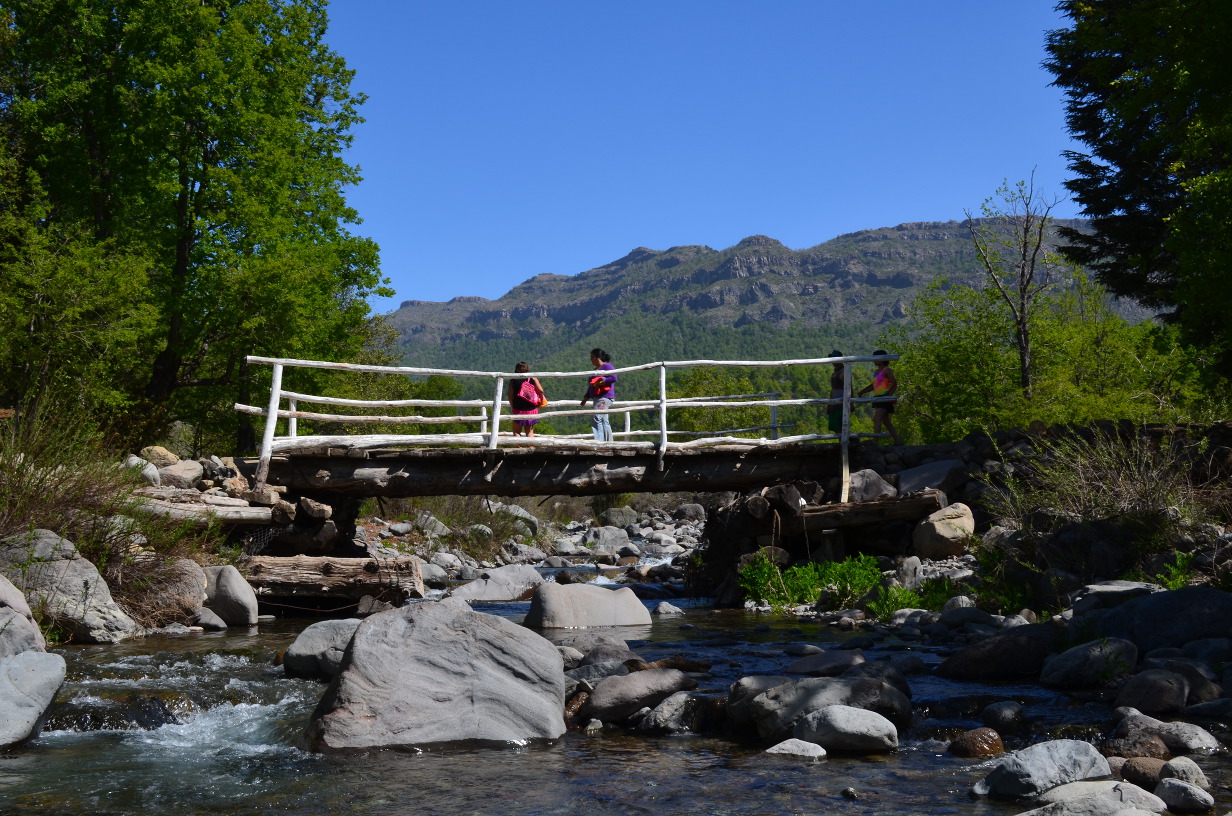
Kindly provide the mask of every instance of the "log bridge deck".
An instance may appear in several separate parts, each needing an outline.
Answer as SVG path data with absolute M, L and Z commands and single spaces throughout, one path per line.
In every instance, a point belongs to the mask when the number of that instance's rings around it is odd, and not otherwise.
M 715 395 L 668 397 L 668 368 L 838 366 L 849 375 L 853 364 L 896 359 L 897 355 L 769 361 L 695 361 L 650 363 L 604 372 L 629 377 L 657 373 L 657 399 L 618 402 L 609 409 L 553 406 L 540 411 L 538 418 L 600 414 L 624 420 L 624 429 L 603 442 L 583 436 L 539 435 L 529 438 L 500 431 L 510 417 L 509 385 L 527 374 L 363 365 L 249 356 L 248 363 L 273 367 L 268 408 L 237 404 L 236 411 L 265 416 L 264 440 L 253 472 L 257 485 L 283 485 L 297 493 L 401 497 L 429 495 L 588 495 L 617 492 L 711 491 L 759 487 L 791 480 L 841 477 L 841 502 L 846 500 L 850 459 L 849 444 L 862 435 L 850 432 L 852 406 L 877 401 L 857 397 L 848 386 L 839 398 L 781 399 L 779 394 Z M 399 377 L 446 376 L 488 379 L 492 386 L 492 400 L 363 400 L 298 393 L 283 388 L 284 369 L 319 369 Z M 669 426 L 673 409 L 726 409 L 758 409 L 770 417 L 770 425 L 701 433 Z M 841 431 L 780 437 L 779 408 L 807 406 L 841 409 Z M 321 431 L 365 423 L 383 430 L 420 426 L 424 433 L 329 435 Z M 593 371 L 534 372 L 533 376 L 545 382 L 591 377 Z M 301 410 L 303 402 L 338 406 L 349 413 L 326 414 Z M 431 433 L 432 429 L 478 425 L 478 431 Z M 299 436 L 298 422 L 312 423 L 315 435 Z M 635 429 L 631 415 L 651 415 Z M 770 437 L 748 438 L 764 431 Z

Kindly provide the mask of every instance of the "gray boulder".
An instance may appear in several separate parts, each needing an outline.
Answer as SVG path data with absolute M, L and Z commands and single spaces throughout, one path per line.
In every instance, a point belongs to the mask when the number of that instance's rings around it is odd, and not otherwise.
M 173 464 L 158 468 L 160 483 L 164 486 L 185 489 L 193 489 L 203 476 L 204 468 L 198 461 L 185 459 L 177 461 Z
M 449 596 L 467 601 L 498 602 L 522 601 L 529 597 L 536 588 L 544 583 L 542 576 L 533 567 L 523 564 L 513 564 L 484 571 L 483 578 L 455 587 Z
M 706 521 L 706 510 L 701 504 L 693 503 L 687 503 L 678 506 L 673 513 L 673 517 L 676 521 L 697 523 Z
M 917 524 L 913 531 L 912 536 L 915 554 L 923 559 L 935 560 L 949 558 L 964 554 L 968 540 L 974 535 L 975 526 L 973 513 L 966 504 L 955 503 L 934 512 Z
M 818 744 L 830 752 L 880 753 L 894 751 L 898 746 L 898 733 L 893 723 L 876 712 L 844 705 L 832 705 L 811 712 L 800 718 L 793 730 L 793 735 L 797 738 Z
M 254 590 L 236 567 L 229 565 L 204 567 L 207 582 L 206 587 L 206 606 L 229 626 L 249 626 L 256 625 L 258 618 L 258 601 Z
M 1152 593 L 1121 604 L 1115 613 L 1102 616 L 1096 624 L 1095 636 L 1122 638 L 1133 641 L 1144 654 L 1158 648 L 1181 647 L 1194 640 L 1227 637 L 1227 620 L 1232 619 L 1232 594 L 1205 586 L 1191 586 L 1176 590 Z
M 1177 813 L 1187 813 L 1206 812 L 1214 807 L 1215 801 L 1212 795 L 1198 786 L 1173 778 L 1165 778 L 1157 785 L 1154 792 L 1166 805 L 1168 810 Z
M 96 568 L 80 555 L 72 543 L 49 530 L 37 529 L 29 533 L 11 537 L 0 544 L 0 571 L 23 592 L 27 601 L 42 609 L 51 623 L 66 632 L 74 643 L 111 643 L 142 634 L 143 630 L 114 603 L 109 589 Z
M 752 701 L 764 692 L 792 681 L 789 677 L 769 675 L 756 675 L 743 677 L 729 687 L 725 711 L 725 720 L 729 731 L 740 737 L 752 738 L 757 736 L 757 727 L 755 713 L 752 707 Z
M 1119 708 L 1126 707 L 1135 708 L 1147 715 L 1170 715 L 1178 713 L 1184 709 L 1189 692 L 1189 681 L 1182 675 L 1175 672 L 1158 669 L 1147 669 L 1132 676 L 1117 695 L 1114 705 Z
M 866 659 L 859 650 L 836 650 L 828 652 L 820 652 L 805 656 L 793 663 L 784 670 L 786 674 L 799 675 L 807 675 L 815 677 L 831 677 L 840 675 L 857 665 L 864 663 Z
M 531 599 L 530 608 L 524 620 L 524 626 L 540 629 L 630 625 L 646 625 L 651 623 L 650 613 L 634 592 L 627 587 L 611 590 L 588 584 L 561 585 L 548 582 L 537 587 Z
M 698 698 L 682 689 L 663 700 L 637 722 L 637 731 L 659 734 L 679 734 L 693 731 L 698 716 L 700 704 Z
M 959 490 L 971 479 L 962 460 L 950 459 L 934 462 L 900 471 L 898 475 L 898 492 L 903 495 L 927 488 L 937 489 L 949 496 L 959 495 Z
M 1040 676 L 1040 684 L 1050 687 L 1076 689 L 1106 686 L 1130 673 L 1137 663 L 1138 654 L 1136 646 L 1132 642 L 1116 638 L 1108 638 L 1077 645 L 1046 660 Z
M 37 651 L 27 651 L 0 659 L 0 711 L 5 712 L 0 718 L 0 751 L 36 738 L 45 721 L 48 708 L 63 683 L 66 673 L 66 665 L 63 657 L 57 654 Z
M 287 649 L 283 661 L 285 673 L 290 677 L 329 680 L 337 675 L 347 646 L 361 621 L 357 618 L 318 621 L 305 628 Z
M 305 739 L 312 750 L 359 750 L 383 747 L 406 747 L 463 741 L 506 742 L 557 738 L 565 732 L 563 659 L 555 646 L 537 634 L 497 616 L 475 612 L 462 600 L 448 599 L 437 602 L 422 602 L 368 617 L 357 627 L 340 669 L 311 718 Z
M 1219 750 L 1221 746 L 1218 740 L 1209 732 L 1197 725 L 1183 722 L 1165 722 L 1148 716 L 1133 708 L 1117 708 L 1113 713 L 1113 719 L 1117 722 L 1112 737 L 1134 739 L 1146 736 L 1157 736 L 1173 753 L 1180 754 Z
M 774 687 L 756 696 L 748 703 L 750 719 L 754 723 L 760 738 L 777 741 L 792 736 L 796 723 L 809 713 L 836 704 L 851 706 L 877 712 L 888 719 L 899 728 L 907 728 L 911 723 L 912 709 L 910 700 L 893 686 L 878 679 L 865 677 L 822 677 L 790 681 Z
M 975 794 L 1008 797 L 1035 796 L 1063 784 L 1083 780 L 1110 776 L 1111 771 L 1106 759 L 1090 744 L 1079 740 L 1062 739 L 1043 742 L 1009 754 L 997 760 L 992 769 L 973 789 Z
M 597 719 L 603 722 L 620 722 L 644 707 L 653 708 L 677 692 L 696 688 L 696 681 L 683 672 L 675 669 L 651 669 L 623 675 L 608 676 L 597 684 L 578 714 L 584 719 Z
M 1176 757 L 1165 763 L 1160 771 L 1160 778 L 1174 778 L 1205 789 L 1210 787 L 1209 781 L 1205 774 L 1195 761 L 1187 756 Z
M 870 469 L 865 469 L 850 474 L 848 497 L 850 502 L 861 502 L 897 496 L 897 490 L 887 482 L 876 472 Z
M 783 741 L 767 749 L 764 753 L 817 759 L 827 756 L 824 748 L 814 743 L 794 738 Z
M 22 593 L 4 576 L 0 574 L 0 659 L 27 651 L 46 651 L 45 640 Z
M 1047 803 L 1040 807 L 1018 815 L 1049 816 L 1132 816 L 1136 814 L 1148 815 L 1162 812 L 1166 807 L 1159 798 L 1143 788 L 1129 782 L 1113 780 L 1071 782 L 1055 787 L 1039 796 L 1036 801 Z
M 590 527 L 583 536 L 583 543 L 595 550 L 611 552 L 618 552 L 620 548 L 630 545 L 630 539 L 627 532 L 622 528 L 611 526 Z
M 161 481 L 158 469 L 155 465 L 150 462 L 135 455 L 130 454 L 125 458 L 124 467 L 138 472 L 145 483 L 151 486 L 157 487 L 161 485 Z
M 600 525 L 623 528 L 636 524 L 638 520 L 638 513 L 629 506 L 607 508 L 599 516 Z
M 991 681 L 1036 678 L 1042 670 L 1045 660 L 1054 652 L 1062 637 L 1061 630 L 1050 624 L 1029 624 L 1003 630 L 992 636 L 971 645 L 946 659 L 937 669 L 938 674 L 955 679 L 970 681 Z

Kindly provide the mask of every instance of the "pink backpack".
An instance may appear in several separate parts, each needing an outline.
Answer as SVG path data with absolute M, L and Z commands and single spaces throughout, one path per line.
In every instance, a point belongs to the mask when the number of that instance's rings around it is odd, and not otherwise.
M 522 384 L 519 389 L 517 396 L 523 400 L 533 405 L 538 405 L 540 400 L 538 391 L 531 379 L 527 379 Z

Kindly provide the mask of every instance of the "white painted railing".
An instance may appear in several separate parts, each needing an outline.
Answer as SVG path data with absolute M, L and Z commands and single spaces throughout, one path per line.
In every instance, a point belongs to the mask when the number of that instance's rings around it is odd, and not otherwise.
M 842 363 L 850 369 L 851 364 L 897 359 L 897 355 L 832 357 L 773 361 L 662 361 L 604 371 L 604 375 L 654 370 L 658 375 L 658 399 L 614 403 L 606 413 L 624 415 L 624 431 L 612 434 L 620 441 L 600 442 L 583 435 L 538 435 L 530 437 L 500 434 L 500 422 L 514 418 L 506 398 L 506 382 L 531 376 L 544 380 L 590 379 L 597 374 L 593 368 L 583 371 L 514 373 L 397 366 L 383 366 L 250 356 L 247 363 L 272 366 L 271 390 L 267 408 L 236 404 L 235 411 L 266 416 L 256 481 L 265 484 L 272 454 L 332 447 L 355 449 L 408 446 L 469 446 L 496 449 L 501 439 L 521 447 L 612 449 L 645 448 L 658 452 L 660 469 L 664 451 L 733 444 L 777 446 L 816 441 L 837 441 L 842 445 L 845 500 L 849 440 L 876 435 L 850 433 L 851 405 L 876 402 L 875 398 L 859 398 L 846 388 L 843 398 L 782 399 L 767 394 L 668 398 L 665 374 L 669 368 L 718 367 L 785 367 Z M 285 368 L 310 368 L 404 376 L 442 375 L 459 378 L 487 378 L 494 383 L 492 400 L 360 400 L 305 394 L 281 389 Z M 728 435 L 708 436 L 684 442 L 670 442 L 670 435 L 696 435 L 667 428 L 669 408 L 731 408 L 735 407 L 770 407 L 773 414 L 771 425 L 730 431 L 726 434 L 773 430 L 773 439 L 753 439 Z M 326 422 L 421 425 L 469 423 L 478 426 L 475 432 L 432 434 L 331 435 L 297 436 L 298 419 Z M 786 406 L 829 406 L 842 403 L 841 432 L 778 437 L 777 409 Z M 453 416 L 389 415 L 380 413 L 334 414 L 299 410 L 302 403 L 363 409 L 460 408 Z M 535 419 L 597 414 L 596 408 L 561 408 L 562 401 L 556 398 Z M 647 411 L 657 414 L 654 430 L 632 430 L 630 414 Z M 287 435 L 276 436 L 277 420 L 287 419 Z M 640 436 L 655 437 L 644 441 L 633 438 Z

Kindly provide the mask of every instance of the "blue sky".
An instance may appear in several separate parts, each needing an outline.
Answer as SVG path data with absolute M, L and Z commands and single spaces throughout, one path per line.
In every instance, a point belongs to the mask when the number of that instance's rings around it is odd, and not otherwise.
M 403 299 L 446 300 L 462 294 L 496 298 L 537 273 L 576 274 L 619 258 L 638 246 L 660 249 L 693 243 L 724 249 L 752 234 L 766 234 L 798 250 L 847 232 L 914 221 L 958 219 L 977 208 L 1003 181 L 1035 176 L 1037 187 L 1060 195 L 1066 174 L 1060 151 L 1074 146 L 1064 128 L 1062 96 L 1041 66 L 1045 31 L 1064 26 L 1049 0 L 969 0 L 832 2 L 828 0 L 624 0 L 620 2 L 473 0 L 334 0 L 327 41 L 357 73 L 352 88 L 369 95 L 349 158 L 365 178 L 347 197 L 365 221 L 355 231 L 381 244 L 382 269 L 398 294 L 372 302 L 378 312 L 392 311 Z M 1053 214 L 1072 217 L 1077 209 L 1066 201 Z

